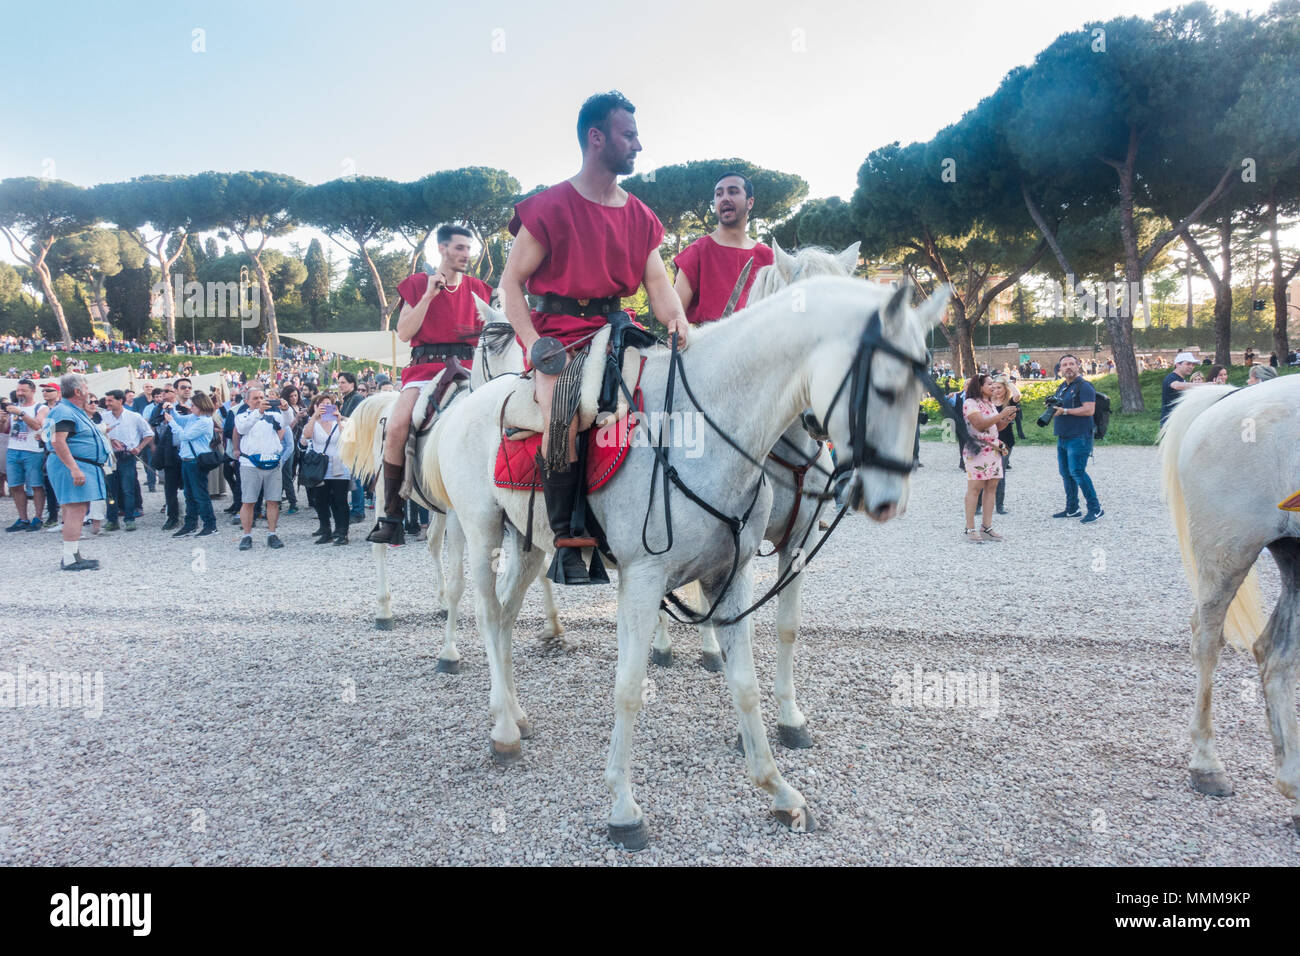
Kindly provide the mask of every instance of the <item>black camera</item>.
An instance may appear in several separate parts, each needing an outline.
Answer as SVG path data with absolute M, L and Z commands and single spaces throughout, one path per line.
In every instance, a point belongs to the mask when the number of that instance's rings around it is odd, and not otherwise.
M 1045 410 L 1036 421 L 1037 427 L 1044 427 L 1051 423 L 1055 415 L 1055 409 L 1059 407 L 1064 407 L 1063 401 L 1055 395 L 1046 396 L 1045 403 Z

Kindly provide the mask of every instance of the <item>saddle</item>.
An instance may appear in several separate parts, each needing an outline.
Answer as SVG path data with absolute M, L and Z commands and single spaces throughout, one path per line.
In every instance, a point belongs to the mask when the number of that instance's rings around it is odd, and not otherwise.
M 626 396 L 619 384 L 620 380 L 629 383 L 629 391 L 638 380 L 643 351 L 656 343 L 654 337 L 631 319 L 626 312 L 611 313 L 609 324 L 596 333 L 587 347 L 587 356 L 580 373 L 578 405 L 576 415 L 579 433 L 593 427 L 603 428 L 627 417 L 629 410 Z M 541 410 L 535 399 L 533 377 L 526 372 L 507 395 L 501 408 L 499 419 L 503 435 L 510 440 L 521 441 L 545 430 L 545 424 Z M 603 361 L 591 359 L 603 356 Z
M 413 409 L 412 420 L 405 447 L 405 471 L 400 494 L 409 501 L 414 501 L 420 506 L 444 513 L 441 507 L 427 498 L 421 491 L 420 468 L 423 448 L 440 413 L 465 391 L 469 391 L 470 370 L 465 368 L 455 356 L 448 356 L 445 369 L 424 385 Z

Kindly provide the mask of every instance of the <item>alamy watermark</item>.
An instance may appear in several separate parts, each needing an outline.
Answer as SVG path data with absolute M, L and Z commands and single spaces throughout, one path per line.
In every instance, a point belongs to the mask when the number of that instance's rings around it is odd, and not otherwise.
M 701 412 L 658 411 L 647 412 L 632 410 L 626 419 L 608 423 L 595 431 L 595 442 L 598 447 L 605 448 L 622 444 L 626 428 L 632 430 L 625 443 L 630 447 L 644 447 L 656 446 L 685 449 L 685 458 L 692 459 L 702 457 L 706 423 Z
M 87 672 L 73 672 L 28 670 L 25 664 L 20 664 L 15 673 L 0 670 L 0 708 L 48 707 L 65 708 L 83 708 L 84 717 L 97 720 L 103 713 L 103 671 Z
M 188 318 L 228 318 L 239 317 L 244 328 L 255 328 L 261 323 L 261 291 L 258 283 L 246 280 L 222 282 L 216 281 L 201 282 L 195 281 L 185 282 L 182 275 L 176 273 L 172 278 L 173 299 L 176 304 L 176 315 Z M 152 286 L 154 296 L 166 296 L 168 285 L 160 280 Z
M 928 670 L 917 664 L 912 672 L 896 671 L 891 678 L 894 686 L 890 703 L 895 707 L 962 708 L 976 710 L 982 718 L 996 717 L 1000 706 L 999 691 L 999 676 L 997 671 L 950 671 Z
M 1140 282 L 1112 282 L 1089 284 L 1078 282 L 1073 274 L 1069 274 L 1064 284 L 1053 282 L 1049 284 L 1053 315 L 1062 318 L 1136 318 L 1138 306 L 1142 306 L 1145 314 L 1149 314 L 1146 309 Z

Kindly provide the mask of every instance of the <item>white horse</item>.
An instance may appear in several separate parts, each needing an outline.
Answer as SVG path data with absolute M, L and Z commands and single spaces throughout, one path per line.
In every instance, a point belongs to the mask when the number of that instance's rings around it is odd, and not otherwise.
M 813 438 L 802 421 L 788 428 L 769 457 L 774 498 L 764 539 L 773 543 L 778 559 L 778 580 L 782 580 L 816 540 L 808 535 L 824 503 L 811 496 L 828 490 L 826 479 L 835 465 L 824 443 Z M 801 618 L 801 591 L 804 575 L 799 571 L 777 597 L 777 628 L 779 640 L 773 692 L 778 704 L 777 737 L 788 748 L 807 748 L 813 745 L 806 718 L 796 703 L 793 672 L 795 647 Z M 804 247 L 791 256 L 773 241 L 774 263 L 757 270 L 747 302 L 750 307 L 794 282 L 820 275 L 851 276 L 858 260 L 858 242 L 835 255 L 815 247 Z M 659 666 L 672 666 L 673 659 L 667 612 L 661 612 L 651 651 L 651 661 Z M 721 671 L 724 665 L 712 623 L 701 624 L 701 666 L 710 671 Z M 686 588 L 687 602 L 697 611 L 705 610 L 697 583 Z M 694 331 L 696 338 L 709 332 L 711 322 Z M 796 478 L 795 466 L 806 470 L 801 484 Z M 900 516 L 905 509 L 905 501 L 900 503 Z
M 439 606 L 447 612 L 443 643 L 437 659 L 437 672 L 460 673 L 461 659 L 456 643 L 458 611 L 464 590 L 464 537 L 455 513 L 436 497 L 442 510 L 431 510 L 426 546 L 432 559 Z M 340 446 L 340 456 L 354 476 L 365 482 L 381 470 L 384 436 L 383 422 L 398 397 L 396 391 L 377 393 L 360 402 L 345 427 Z M 523 351 L 509 325 L 499 330 L 493 323 L 499 315 L 475 296 L 476 305 L 486 325 L 476 350 L 469 386 L 471 390 L 496 377 L 516 377 L 523 369 Z M 388 582 L 387 545 L 373 544 L 372 552 L 376 567 L 379 610 L 374 622 L 377 630 L 393 630 L 392 600 Z M 565 631 L 560 624 L 550 581 L 541 575 L 546 621 L 541 637 L 556 641 Z M 424 476 L 430 474 L 430 443 L 426 438 L 420 447 Z M 375 483 L 376 513 L 383 511 L 383 482 Z M 448 547 L 449 571 L 444 578 L 441 559 L 444 534 Z M 449 394 L 443 400 L 454 405 L 462 393 Z M 420 485 L 423 495 L 432 496 L 427 480 Z
M 1162 482 L 1195 603 L 1191 620 L 1193 653 L 1199 672 L 1195 710 L 1191 727 L 1192 755 L 1190 766 L 1192 787 L 1211 796 L 1229 796 L 1234 791 L 1216 751 L 1212 723 L 1211 680 L 1225 641 L 1253 653 L 1259 668 L 1274 749 L 1277 790 L 1293 801 L 1292 822 L 1300 834 L 1300 736 L 1293 692 L 1300 673 L 1300 516 L 1275 507 L 1296 487 L 1300 463 L 1300 376 L 1289 376 L 1244 389 L 1207 385 L 1185 392 L 1162 430 Z M 1269 549 L 1281 573 L 1282 594 L 1266 624 L 1263 617 L 1262 597 L 1254 565 L 1264 547 Z
M 643 847 L 649 838 L 642 811 L 634 799 L 629 774 L 633 725 L 643 700 L 648 654 L 662 597 L 668 590 L 699 579 L 706 599 L 717 604 L 717 636 L 742 735 L 749 777 L 771 796 L 771 810 L 791 829 L 812 830 L 814 821 L 803 796 L 781 777 L 766 738 L 751 650 L 752 618 L 731 622 L 752 601 L 751 560 L 768 522 L 772 493 L 762 474 L 762 460 L 805 408 L 814 408 L 852 472 L 853 500 L 878 522 L 893 518 L 906 492 L 926 353 L 925 334 L 945 304 L 942 294 L 915 311 L 906 303 L 907 289 L 892 290 L 859 280 L 822 277 L 777 294 L 715 325 L 682 355 L 681 366 L 701 407 L 718 424 L 707 453 L 696 458 L 673 455 L 669 461 L 683 485 L 730 520 L 724 524 L 676 488 L 672 488 L 674 547 L 653 554 L 667 545 L 663 490 L 657 484 L 653 505 L 648 501 L 657 450 L 633 446 L 618 474 L 588 498 L 589 509 L 601 526 L 618 568 L 618 659 L 615 683 L 615 720 L 605 778 L 614 798 L 609 823 L 610 839 L 629 848 Z M 434 492 L 452 505 L 466 534 L 476 598 L 476 618 L 489 658 L 492 754 L 502 763 L 517 760 L 531 726 L 514 687 L 511 632 L 526 590 L 541 568 L 551 537 L 540 509 L 534 513 L 531 551 L 521 547 L 528 516 L 528 494 L 494 486 L 493 474 L 500 438 L 497 415 L 513 381 L 493 381 L 458 401 L 441 419 L 430 444 L 443 487 Z M 647 410 L 664 408 L 670 353 L 658 348 L 648 355 L 641 382 Z M 649 511 L 648 549 L 642 540 L 643 517 Z M 690 411 L 679 390 L 672 410 Z

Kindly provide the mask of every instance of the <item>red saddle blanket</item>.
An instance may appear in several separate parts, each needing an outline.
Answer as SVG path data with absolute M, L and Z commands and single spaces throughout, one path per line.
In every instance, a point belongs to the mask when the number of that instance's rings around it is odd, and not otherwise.
M 626 458 L 631 436 L 637 424 L 633 412 L 629 411 L 628 415 L 614 425 L 601 428 L 592 426 L 587 435 L 586 487 L 589 492 L 600 488 L 612 478 Z M 535 434 L 523 440 L 511 440 L 503 436 L 499 446 L 494 477 L 496 486 L 527 491 L 532 489 L 541 490 L 541 481 L 536 464 L 536 457 L 541 445 L 542 434 Z M 636 412 L 644 412 L 643 396 L 639 386 L 633 393 Z

